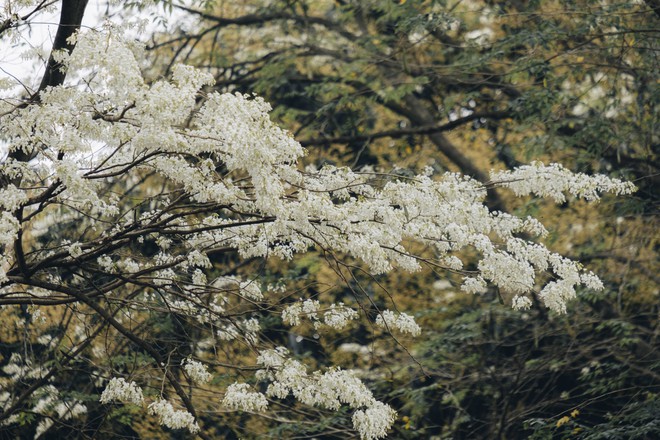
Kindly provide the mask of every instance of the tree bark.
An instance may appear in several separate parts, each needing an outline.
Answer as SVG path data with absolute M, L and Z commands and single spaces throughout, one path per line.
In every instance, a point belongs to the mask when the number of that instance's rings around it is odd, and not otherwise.
M 70 54 L 76 45 L 69 41 L 69 38 L 80 29 L 81 24 L 88 1 L 89 0 L 63 0 L 59 24 L 45 72 L 35 98 L 38 100 L 38 93 L 42 91 L 47 87 L 54 87 L 60 85 L 64 82 L 67 73 L 62 69 L 60 64 L 56 62 L 53 55 L 56 51 L 65 50 Z

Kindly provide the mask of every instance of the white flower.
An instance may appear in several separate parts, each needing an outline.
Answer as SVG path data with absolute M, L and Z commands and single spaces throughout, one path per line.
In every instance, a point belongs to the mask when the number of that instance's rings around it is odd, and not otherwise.
M 359 317 L 359 314 L 353 309 L 346 306 L 342 303 L 335 304 L 331 304 L 329 309 L 323 313 L 323 320 L 321 321 L 318 315 L 321 308 L 320 301 L 308 299 L 306 300 L 297 302 L 286 307 L 282 312 L 282 319 L 285 324 L 294 325 L 299 325 L 301 322 L 301 317 L 304 316 L 313 322 L 315 328 L 318 329 L 324 325 L 339 330 L 344 328 L 353 320 Z
M 268 401 L 264 395 L 258 392 L 250 391 L 250 386 L 247 384 L 234 383 L 228 387 L 223 400 L 223 405 L 230 409 L 254 412 L 260 412 L 266 410 L 268 405 Z
M 257 364 L 261 365 L 266 368 L 276 368 L 282 366 L 289 351 L 284 347 L 281 346 L 274 349 L 261 350 L 257 358 Z
M 329 310 L 324 313 L 324 324 L 336 330 L 341 330 L 349 324 L 351 320 L 358 318 L 358 313 L 354 309 L 347 307 L 342 303 L 337 304 L 332 304 Z M 315 323 L 315 327 L 319 328 L 319 323 Z
M 193 284 L 200 286 L 205 286 L 207 283 L 207 278 L 205 274 L 199 269 L 195 269 L 192 276 L 192 280 Z
M 263 299 L 263 294 L 260 286 L 258 282 L 254 280 L 248 280 L 244 281 L 237 277 L 233 276 L 228 276 L 226 277 L 218 277 L 213 283 L 214 287 L 232 291 L 237 291 L 239 295 L 247 299 L 255 301 L 259 301 Z
M 421 329 L 417 323 L 415 322 L 413 317 L 405 313 L 396 313 L 390 310 L 385 310 L 378 315 L 375 322 L 379 327 L 388 328 L 390 331 L 394 329 L 404 333 L 408 333 L 415 337 L 421 334 Z
M 559 281 L 552 281 L 543 288 L 539 294 L 539 297 L 547 307 L 556 312 L 562 314 L 566 313 L 566 302 L 571 299 L 575 298 L 576 294 L 574 287 L 571 283 L 564 280 Z
M 150 414 L 158 416 L 160 424 L 172 429 L 180 429 L 184 428 L 189 430 L 193 434 L 197 433 L 200 429 L 194 418 L 189 412 L 182 410 L 174 410 L 173 406 L 168 401 L 161 399 L 150 404 L 148 408 Z
M 192 359 L 188 357 L 182 361 L 184 369 L 192 381 L 198 384 L 206 384 L 212 379 L 212 375 L 208 371 L 207 367 L 201 363 Z
M 263 294 L 260 287 L 258 282 L 253 280 L 248 280 L 250 281 L 245 281 L 240 283 L 240 291 L 241 295 L 250 300 L 259 301 L 263 299 Z
M 302 309 L 299 303 L 295 303 L 291 305 L 284 308 L 281 315 L 283 323 L 293 326 L 299 325 L 301 321 L 300 316 Z
M 97 258 L 97 262 L 100 267 L 107 272 L 112 272 L 114 267 L 114 264 L 111 257 L 107 255 L 103 255 L 103 256 Z
M 513 299 L 512 302 L 512 308 L 518 310 L 528 310 L 532 305 L 532 301 L 528 298 L 529 297 L 516 295 Z
M 483 293 L 487 288 L 485 281 L 480 277 L 472 278 L 474 277 L 466 277 L 464 281 L 460 288 L 467 293 Z
M 320 307 L 320 301 L 308 299 L 303 302 L 302 300 L 285 307 L 282 313 L 282 319 L 284 323 L 292 326 L 299 325 L 301 321 L 300 319 L 301 315 L 305 315 L 308 319 L 317 320 L 317 313 Z
M 73 244 L 69 245 L 68 251 L 71 256 L 75 258 L 76 258 L 80 257 L 83 253 L 80 243 L 71 243 Z
M 0 214 L 0 251 L 4 245 L 8 245 L 12 243 L 16 238 L 17 233 L 20 228 L 20 224 L 16 218 L 10 212 L 2 211 Z
M 636 186 L 629 182 L 624 182 L 618 179 L 612 179 L 602 175 L 589 176 L 582 173 L 573 173 L 559 164 L 554 163 L 547 166 L 541 162 L 533 162 L 529 165 L 521 166 L 513 170 L 496 172 L 491 173 L 491 181 L 511 189 L 519 196 L 532 193 L 542 197 L 550 197 L 560 204 L 565 201 L 565 191 L 577 197 L 592 201 L 599 199 L 598 192 L 610 192 L 616 194 L 630 194 L 636 190 Z
M 265 350 L 260 353 L 257 362 L 267 368 L 256 373 L 259 380 L 267 380 L 271 381 L 265 394 L 270 397 L 283 399 L 291 395 L 306 405 L 323 407 L 337 411 L 343 404 L 357 410 L 353 417 L 354 426 L 363 439 L 373 439 L 385 436 L 388 428 L 393 424 L 396 413 L 387 405 L 375 400 L 370 390 L 350 371 L 333 368 L 323 373 L 317 371 L 310 375 L 303 364 L 295 360 L 286 358 L 288 351 L 281 347 L 275 350 Z M 239 388 L 233 389 L 229 399 L 229 404 L 236 408 L 240 408 L 244 399 L 248 404 L 261 397 L 247 395 L 247 385 L 243 384 Z M 236 391 L 236 398 L 232 395 Z
M 190 265 L 197 267 L 209 268 L 212 266 L 210 261 L 208 257 L 204 254 L 197 250 L 194 250 L 188 254 L 187 259 Z
M 589 272 L 581 274 L 580 278 L 582 283 L 588 288 L 595 290 L 601 290 L 605 287 L 602 282 L 594 273 Z
M 387 430 L 391 427 L 395 420 L 396 416 L 396 412 L 389 406 L 381 402 L 375 401 L 365 410 L 356 411 L 353 415 L 352 419 L 354 428 L 360 433 L 361 439 L 368 440 L 385 437 L 387 434 Z
M 134 381 L 128 382 L 123 378 L 112 378 L 107 385 L 105 389 L 102 393 L 99 401 L 104 404 L 116 401 L 124 403 L 132 403 L 136 405 L 141 405 L 143 401 L 143 395 L 142 390 Z

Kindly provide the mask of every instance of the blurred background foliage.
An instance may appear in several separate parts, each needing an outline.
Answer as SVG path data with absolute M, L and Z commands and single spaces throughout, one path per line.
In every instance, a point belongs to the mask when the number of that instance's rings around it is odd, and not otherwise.
M 167 76 L 175 63 L 191 64 L 214 73 L 218 91 L 257 92 L 274 106 L 273 118 L 309 149 L 305 162 L 318 166 L 328 163 L 410 176 L 428 166 L 439 172 L 459 171 L 487 183 L 489 169 L 505 169 L 534 160 L 560 162 L 575 171 L 603 173 L 633 181 L 640 189 L 633 197 L 604 199 L 595 206 L 572 200 L 558 206 L 530 199 L 516 199 L 504 191 L 490 190 L 488 206 L 539 217 L 551 232 L 545 243 L 552 249 L 580 260 L 603 279 L 606 289 L 603 293 L 581 292 L 566 316 L 553 315 L 537 303 L 527 313 L 510 310 L 510 297 L 492 290 L 475 297 L 458 291 L 458 277 L 428 268 L 415 274 L 392 273 L 374 278 L 356 263 L 318 252 L 295 257 L 291 262 L 253 260 L 241 262 L 225 255 L 214 259 L 213 275 L 239 274 L 272 286 L 268 303 L 244 313 L 261 314 L 302 298 L 345 302 L 370 317 L 376 308 L 393 308 L 415 314 L 424 331 L 418 339 L 393 337 L 370 325 L 355 323 L 350 332 L 320 331 L 305 323 L 290 329 L 275 317 L 262 323 L 264 339 L 286 346 L 312 368 L 335 365 L 356 370 L 378 398 L 391 404 L 399 413 L 390 439 L 660 439 L 660 392 L 658 224 L 658 134 L 660 10 L 657 1 L 525 0 L 246 0 L 241 2 L 217 0 L 182 5 L 166 2 L 182 23 L 177 33 L 151 37 L 149 67 L 154 78 Z M 348 438 L 353 436 L 349 413 L 323 411 L 285 401 L 263 417 L 218 410 L 223 389 L 235 380 L 233 365 L 254 365 L 254 352 L 248 345 L 227 341 L 224 352 L 205 352 L 216 376 L 207 394 L 194 396 L 205 427 L 215 429 L 216 438 Z M 184 438 L 185 434 L 163 431 L 149 417 L 122 407 L 92 409 L 100 391 L 94 384 L 72 384 L 69 389 L 87 397 L 91 413 L 85 428 L 61 426 L 43 438 L 104 435 L 108 438 Z M 137 330 L 169 337 L 172 345 L 162 351 L 182 357 L 205 346 L 193 320 L 164 311 L 152 313 L 149 327 Z M 140 372 L 140 357 L 127 346 L 113 346 L 111 331 L 105 330 L 105 353 L 114 359 L 118 370 Z M 58 331 L 73 331 L 72 318 L 63 313 Z M 3 357 L 11 353 L 11 338 L 3 338 Z M 243 380 L 255 381 L 248 367 Z
M 489 169 L 504 169 L 533 160 L 558 161 L 577 171 L 598 172 L 632 180 L 640 187 L 636 196 L 618 200 L 608 198 L 595 207 L 572 201 L 556 207 L 533 199 L 517 200 L 502 192 L 490 194 L 489 207 L 540 216 L 551 231 L 547 244 L 584 262 L 604 279 L 607 291 L 598 295 L 584 291 L 566 316 L 556 316 L 537 306 L 525 313 L 513 312 L 498 291 L 474 298 L 457 291 L 451 274 L 428 271 L 413 276 L 394 273 L 375 281 L 353 269 L 347 286 L 341 287 L 348 268 L 338 269 L 342 277 L 318 267 L 319 259 L 309 255 L 298 259 L 288 275 L 315 286 L 294 296 L 332 296 L 328 299 L 358 302 L 368 315 L 371 302 L 414 311 L 425 331 L 418 341 L 397 341 L 371 328 L 359 328 L 355 336 L 362 347 L 346 344 L 343 335 L 322 335 L 316 340 L 304 328 L 298 353 L 324 365 L 329 359 L 347 368 L 358 368 L 379 394 L 400 411 L 392 438 L 504 439 L 509 438 L 654 438 L 659 435 L 660 353 L 658 349 L 658 97 L 659 10 L 654 2 L 582 1 L 496 1 L 288 0 L 284 1 L 210 2 L 203 8 L 185 11 L 200 19 L 197 27 L 153 42 L 160 64 L 167 69 L 177 62 L 193 63 L 214 73 L 220 91 L 257 92 L 273 104 L 275 118 L 309 149 L 309 164 L 334 163 L 404 173 L 417 172 L 424 167 L 463 172 L 487 183 Z M 347 433 L 332 434 L 331 426 L 348 424 L 340 413 L 321 425 L 273 424 L 270 435 L 342 437 Z M 322 295 L 318 286 L 337 286 Z
M 367 315 L 373 306 L 390 307 L 395 301 L 402 310 L 414 311 L 425 332 L 418 340 L 395 340 L 370 327 L 355 328 L 358 346 L 343 334 L 314 335 L 311 329 L 293 329 L 299 340 L 279 336 L 294 351 L 323 365 L 333 362 L 361 371 L 378 395 L 400 411 L 392 438 L 501 439 L 521 438 L 648 439 L 660 436 L 659 408 L 660 364 L 658 313 L 658 134 L 660 10 L 655 2 L 583 1 L 286 0 L 220 1 L 181 10 L 199 20 L 179 35 L 156 38 L 152 45 L 161 72 L 177 62 L 193 63 L 214 73 L 219 91 L 257 92 L 274 105 L 273 117 L 309 149 L 308 164 L 335 163 L 408 175 L 425 167 L 461 172 L 488 183 L 488 169 L 506 169 L 532 160 L 559 161 L 575 171 L 604 173 L 634 181 L 640 189 L 633 198 L 604 200 L 594 207 L 571 200 L 559 207 L 530 199 L 515 199 L 504 192 L 490 192 L 489 207 L 539 216 L 551 232 L 547 245 L 582 261 L 602 277 L 607 289 L 601 295 L 583 291 L 566 316 L 553 315 L 537 305 L 526 313 L 515 312 L 498 291 L 471 298 L 458 291 L 451 274 L 427 271 L 410 276 L 396 273 L 373 280 L 355 267 L 323 268 L 321 256 L 305 255 L 286 268 L 280 263 L 269 269 L 302 285 L 291 298 L 310 297 L 359 304 Z M 337 413 L 320 424 L 267 424 L 270 436 L 344 438 L 346 432 L 333 432 L 333 426 L 347 426 L 348 418 Z M 287 417 L 302 421 L 307 416 L 287 413 Z

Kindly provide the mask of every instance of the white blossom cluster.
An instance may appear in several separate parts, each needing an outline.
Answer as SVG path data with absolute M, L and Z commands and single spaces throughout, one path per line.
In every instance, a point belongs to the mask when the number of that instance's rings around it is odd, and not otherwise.
M 208 368 L 203 364 L 188 357 L 182 361 L 183 368 L 193 382 L 199 384 L 206 384 L 212 379 L 212 375 L 208 372 Z
M 259 282 L 255 280 L 243 280 L 235 276 L 226 276 L 217 278 L 213 281 L 213 286 L 225 292 L 233 292 L 246 299 L 253 301 L 261 301 L 264 297 Z
M 376 400 L 369 389 L 349 371 L 333 368 L 323 373 L 319 371 L 308 374 L 304 365 L 293 359 L 288 358 L 288 350 L 282 347 L 271 350 L 262 350 L 256 361 L 265 369 L 257 371 L 256 378 L 270 382 L 265 394 L 250 391 L 247 384 L 234 384 L 228 389 L 224 404 L 230 408 L 252 411 L 266 409 L 267 397 L 283 399 L 291 395 L 304 404 L 335 410 L 346 404 L 355 410 L 353 417 L 354 427 L 363 439 L 374 439 L 386 436 L 388 430 L 394 422 L 396 413 L 390 406 Z
M 254 344 L 258 339 L 258 334 L 260 330 L 260 324 L 258 318 L 251 318 L 247 319 L 244 319 L 228 321 L 218 325 L 218 329 L 216 333 L 219 339 L 229 341 L 241 338 L 250 344 Z
M 78 418 L 87 413 L 87 407 L 81 402 L 75 399 L 71 400 L 63 397 L 55 386 L 51 385 L 46 385 L 35 390 L 33 396 L 37 401 L 30 410 L 32 414 L 43 416 L 37 425 L 34 437 L 36 439 L 40 437 L 54 425 L 54 420 L 63 420 L 67 421 Z M 10 404 L 10 393 L 0 392 L 0 408 L 5 409 Z M 20 422 L 19 414 L 14 414 L 0 423 L 0 427 Z
M 142 405 L 144 399 L 142 390 L 134 381 L 128 382 L 123 378 L 113 377 L 108 383 L 103 391 L 99 400 L 101 403 L 106 404 L 113 402 L 131 403 L 137 405 Z
M 182 410 L 175 410 L 171 403 L 164 399 L 160 399 L 148 405 L 148 410 L 150 414 L 158 416 L 160 424 L 172 429 L 187 429 L 193 434 L 198 433 L 200 429 L 194 417 L 189 412 Z
M 381 402 L 375 401 L 371 406 L 363 410 L 359 410 L 354 413 L 352 417 L 353 424 L 356 430 L 360 433 L 361 439 L 365 440 L 386 437 L 388 429 L 394 424 L 396 417 L 396 412 L 389 406 Z
M 566 199 L 564 194 L 569 193 L 575 197 L 590 201 L 599 200 L 599 192 L 610 192 L 616 194 L 630 194 L 635 191 L 635 186 L 630 182 L 625 182 L 618 179 L 612 179 L 602 175 L 595 175 L 591 176 L 581 173 L 574 173 L 560 165 L 555 163 L 548 165 L 537 161 L 525 166 L 521 166 L 516 169 L 491 173 L 491 181 L 505 187 L 512 189 L 517 196 L 532 194 L 542 197 L 548 197 L 553 199 L 558 203 L 563 203 Z
M 11 382 L 17 382 L 26 379 L 37 379 L 43 377 L 48 371 L 46 367 L 40 364 L 34 365 L 29 358 L 24 358 L 21 354 L 14 352 L 10 357 L 9 362 L 1 370 L 7 375 L 8 375 Z
M 412 336 L 419 336 L 421 333 L 421 328 L 415 321 L 413 317 L 405 313 L 397 313 L 390 310 L 384 310 L 376 317 L 376 325 L 390 330 L 395 329 L 403 333 L 408 333 Z
M 0 391 L 0 410 L 5 411 L 11 406 L 12 401 L 12 397 L 10 393 L 6 391 Z M 12 424 L 18 422 L 18 414 L 14 414 L 0 422 L 0 426 L 7 426 Z
M 358 318 L 358 313 L 353 309 L 344 305 L 343 303 L 331 304 L 326 310 L 321 310 L 321 305 L 319 301 L 308 299 L 304 301 L 299 301 L 285 307 L 282 313 L 282 319 L 285 324 L 293 326 L 301 324 L 301 317 L 305 317 L 311 321 L 317 330 L 325 325 L 336 330 L 344 329 L 350 322 Z
M 523 296 L 517 296 L 516 294 L 512 300 L 512 307 L 517 310 L 525 310 L 529 309 L 532 305 L 532 301 L 528 298 Z
M 334 329 L 340 330 L 344 328 L 353 320 L 357 319 L 359 315 L 355 310 L 346 306 L 341 302 L 335 304 L 331 304 L 329 309 L 324 312 L 323 317 L 323 324 Z M 317 329 L 320 327 L 320 323 L 316 322 L 314 324 Z
M 6 270 L 11 261 L 9 251 L 5 252 L 5 248 L 9 249 L 9 246 L 13 243 L 20 228 L 20 224 L 16 218 L 11 213 L 25 202 L 27 198 L 25 193 L 17 188 L 14 184 L 10 184 L 5 188 L 0 188 L 0 283 L 7 281 Z M 11 176 L 13 173 L 7 173 Z
M 320 301 L 308 299 L 304 301 L 298 301 L 284 308 L 282 312 L 282 319 L 284 323 L 293 326 L 300 325 L 301 321 L 301 314 L 312 320 L 318 320 L 317 313 L 320 307 Z
M 222 402 L 224 406 L 230 409 L 251 412 L 258 412 L 266 410 L 268 405 L 267 398 L 262 394 L 258 392 L 250 391 L 250 385 L 243 383 L 234 383 L 228 387 Z

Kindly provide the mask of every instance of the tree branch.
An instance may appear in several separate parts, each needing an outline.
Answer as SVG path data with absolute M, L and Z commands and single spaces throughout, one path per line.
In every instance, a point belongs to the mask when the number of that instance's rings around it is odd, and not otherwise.
M 88 0 L 63 0 L 60 21 L 46 69 L 40 85 L 37 94 L 49 86 L 54 87 L 62 84 L 66 76 L 66 72 L 61 69 L 62 66 L 55 60 L 54 55 L 57 51 L 65 50 L 69 54 L 73 51 L 75 44 L 70 42 L 69 38 L 80 29 L 81 24 L 87 4 Z
M 468 116 L 440 125 L 435 124 L 429 125 L 422 125 L 404 129 L 399 129 L 387 130 L 368 134 L 347 136 L 342 136 L 330 138 L 306 139 L 299 142 L 304 146 L 327 145 L 337 143 L 362 142 L 363 141 L 369 142 L 373 140 L 386 137 L 393 138 L 399 138 L 410 135 L 426 135 L 443 132 L 450 131 L 469 122 L 483 118 L 488 119 L 501 119 L 512 116 L 509 111 L 493 111 L 489 112 L 476 112 Z

